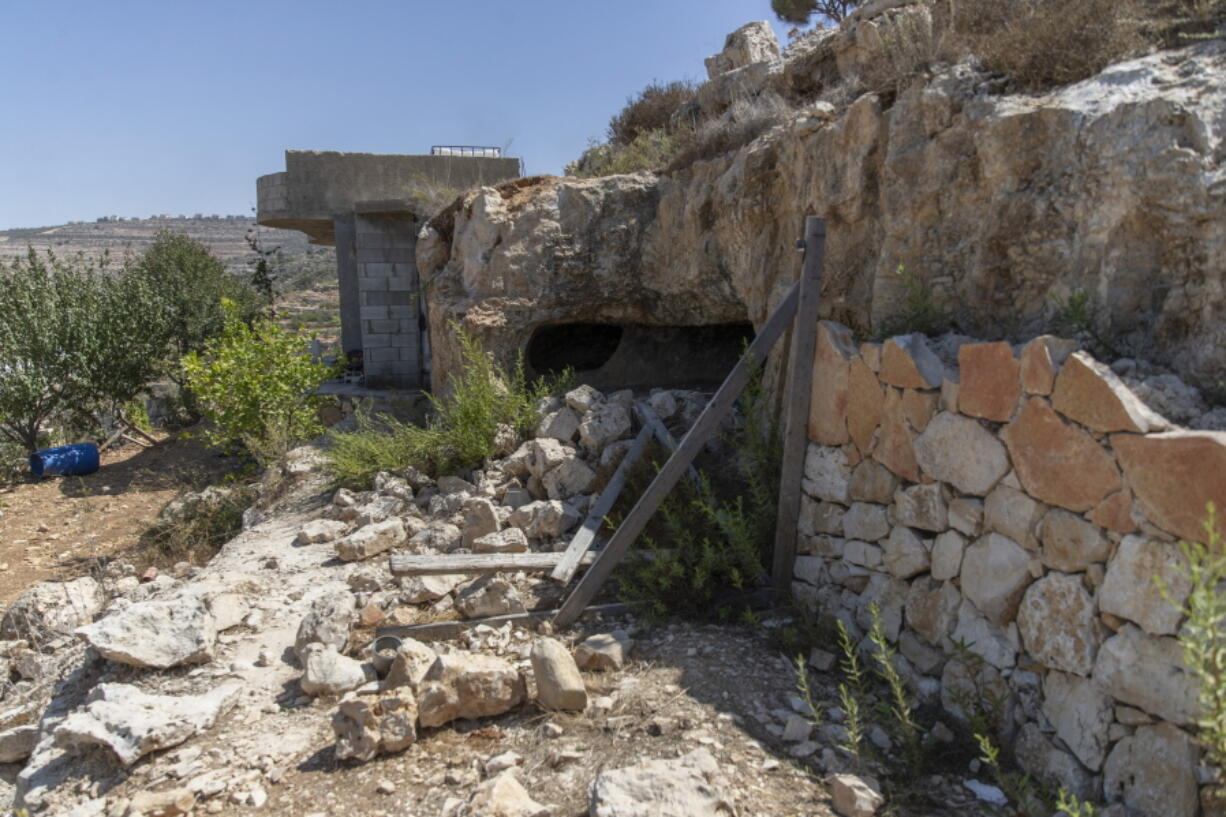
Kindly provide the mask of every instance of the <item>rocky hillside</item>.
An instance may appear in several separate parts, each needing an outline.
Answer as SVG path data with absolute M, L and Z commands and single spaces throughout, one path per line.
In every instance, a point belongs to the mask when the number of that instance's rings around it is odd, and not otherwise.
M 745 101 L 771 94 L 790 106 L 783 122 L 741 147 L 662 172 L 590 179 L 538 178 L 480 190 L 433 223 L 417 247 L 435 342 L 433 372 L 453 370 L 459 354 L 442 329 L 457 318 L 490 346 L 511 354 L 542 324 L 570 320 L 690 325 L 745 320 L 760 324 L 800 270 L 793 244 L 808 213 L 826 217 L 829 227 L 821 314 L 871 336 L 907 312 L 909 298 L 930 299 L 965 334 L 1018 341 L 1047 330 L 1060 318 L 1077 318 L 1110 344 L 1113 357 L 1144 357 L 1170 366 L 1198 385 L 1217 389 L 1226 377 L 1226 206 L 1223 179 L 1225 89 L 1217 79 L 1226 69 L 1226 42 L 1215 40 L 1122 63 L 1078 84 L 1040 95 L 1002 94 L 1000 77 L 986 74 L 971 60 L 948 66 L 896 93 L 866 93 L 857 78 L 888 42 L 924 19 L 925 7 L 913 5 L 807 36 L 781 54 L 776 43 L 731 41 L 699 90 L 692 115 L 733 128 Z

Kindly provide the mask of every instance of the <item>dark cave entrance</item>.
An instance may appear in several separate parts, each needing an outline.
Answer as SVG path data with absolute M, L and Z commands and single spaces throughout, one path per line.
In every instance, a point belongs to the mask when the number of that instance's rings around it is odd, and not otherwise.
M 528 341 L 525 356 L 530 375 L 556 374 L 568 367 L 574 370 L 579 381 L 603 390 L 652 387 L 709 387 L 721 383 L 739 357 L 744 347 L 754 336 L 754 326 L 747 321 L 693 326 L 669 326 L 580 322 L 544 325 L 537 328 Z

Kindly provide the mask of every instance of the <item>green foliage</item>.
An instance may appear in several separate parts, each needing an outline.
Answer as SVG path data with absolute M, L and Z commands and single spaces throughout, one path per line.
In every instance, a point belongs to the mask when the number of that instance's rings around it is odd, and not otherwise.
M 420 221 L 427 221 L 449 205 L 466 191 L 462 188 L 439 180 L 429 174 L 419 173 L 410 176 L 405 189 L 406 196 L 417 210 Z
M 567 171 L 569 175 L 586 178 L 660 170 L 669 164 L 677 150 L 678 141 L 675 135 L 663 128 L 640 133 L 628 144 L 601 143 L 593 142 L 578 162 L 568 166 Z
M 1066 298 L 1056 294 L 1050 295 L 1056 311 L 1053 316 L 1053 323 L 1058 332 L 1086 340 L 1095 346 L 1095 351 L 1105 356 L 1118 358 L 1119 354 L 1108 332 L 1103 330 L 1104 320 L 1099 307 L 1086 290 L 1074 289 Z
M 495 439 L 502 426 L 510 427 L 521 438 L 540 421 L 536 406 L 546 397 L 567 389 L 571 379 L 569 372 L 558 378 L 528 380 L 521 358 L 509 369 L 502 367 L 473 337 L 454 325 L 459 338 L 463 362 L 459 374 L 450 380 L 450 391 L 441 397 L 430 395 L 433 416 L 424 427 L 401 422 L 389 417 L 358 416 L 356 430 L 331 433 L 328 455 L 333 472 L 343 485 L 366 488 L 377 472 L 399 469 L 410 465 L 437 475 L 475 466 L 495 455 Z
M 267 248 L 263 243 L 257 228 L 252 228 L 245 236 L 245 240 L 255 257 L 251 263 L 252 270 L 250 285 L 264 303 L 271 306 L 275 300 L 274 277 L 274 266 L 279 266 L 278 262 L 280 258 L 280 247 Z
M 104 403 L 129 401 L 158 371 L 164 347 L 165 327 L 158 317 L 159 294 L 146 280 L 109 269 L 106 260 L 90 261 L 81 256 L 64 260 L 49 252 L 42 258 L 31 249 L 26 256 L 0 266 L 4 286 L 0 288 L 0 433 L 31 451 L 38 447 L 40 431 L 51 418 L 85 417 Z
M 952 321 L 951 314 L 934 300 L 932 290 L 913 273 L 908 271 L 900 264 L 895 271 L 903 289 L 903 302 L 901 310 L 883 323 L 879 333 L 881 338 L 916 332 L 928 335 L 938 334 L 951 327 Z
M 771 9 L 781 21 L 799 25 L 807 24 L 810 19 L 815 16 L 834 22 L 840 21 L 860 4 L 860 0 L 771 0 Z
M 867 676 L 860 664 L 855 645 L 843 621 L 838 619 L 837 625 L 842 656 L 841 667 L 846 680 L 838 686 L 840 702 L 845 714 L 845 725 L 847 732 L 847 738 L 844 747 L 852 756 L 862 760 L 867 757 L 867 748 L 864 719 L 861 704 L 868 696 Z
M 1028 775 L 1005 768 L 1002 762 L 999 749 L 986 734 L 976 733 L 975 738 L 980 748 L 980 761 L 990 771 L 997 786 L 1004 794 L 1023 814 L 1039 816 L 1051 814 L 1054 805 L 1051 796 Z
M 141 281 L 157 295 L 157 311 L 146 315 L 146 319 L 156 319 L 165 333 L 171 361 L 176 362 L 189 353 L 201 351 L 209 341 L 221 333 L 225 325 L 226 315 L 222 307 L 222 299 L 230 299 L 244 320 L 253 317 L 262 305 L 256 292 L 227 271 L 224 265 L 202 244 L 181 233 L 161 231 L 150 246 L 129 266 L 127 274 Z M 170 375 L 178 377 L 172 366 Z
M 679 108 L 695 98 L 698 86 L 692 81 L 675 81 L 664 84 L 654 81 L 629 100 L 625 107 L 609 121 L 607 139 L 610 145 L 629 146 L 645 134 L 671 131 L 673 116 Z
M 869 638 L 874 646 L 874 657 L 878 665 L 876 671 L 889 690 L 889 703 L 883 705 L 886 722 L 890 725 L 893 738 L 900 743 L 905 754 L 905 761 L 910 768 L 917 769 L 921 761 L 921 730 L 915 719 L 905 682 L 898 671 L 894 661 L 896 653 L 886 639 L 879 606 L 874 601 L 870 604 L 871 624 Z
M 1187 670 L 1199 683 L 1200 710 L 1196 722 L 1198 728 L 1197 739 L 1204 747 L 1207 761 L 1214 769 L 1226 768 L 1226 588 L 1226 552 L 1216 507 L 1209 502 L 1204 523 L 1204 543 L 1180 542 L 1185 559 L 1181 569 L 1190 581 L 1191 589 L 1181 608 L 1186 618 L 1178 637 L 1182 647 Z M 1226 796 L 1226 781 L 1218 779 L 1218 798 Z M 1155 577 L 1167 600 L 1174 603 L 1167 588 Z
M 262 464 L 268 464 L 299 443 L 323 432 L 316 413 L 327 400 L 312 393 L 331 372 L 329 368 L 312 360 L 305 352 L 306 340 L 263 318 L 245 324 L 235 304 L 225 301 L 226 320 L 221 335 L 207 343 L 203 353 L 191 352 L 181 361 L 188 383 L 211 426 L 206 432 L 208 442 L 228 447 L 239 443 Z
M 729 595 L 754 588 L 765 574 L 774 543 L 781 451 L 777 429 L 759 371 L 747 387 L 741 399 L 744 423 L 725 440 L 731 450 L 734 473 L 729 475 L 729 483 L 718 492 L 709 474 L 701 472 L 696 482 L 682 478 L 662 503 L 653 521 L 656 531 L 640 535 L 640 548 L 662 552 L 654 559 L 628 559 L 619 567 L 620 597 L 631 601 L 650 600 L 647 613 L 656 617 L 728 618 L 734 610 L 720 601 Z
M 1062 814 L 1068 817 L 1093 817 L 1097 813 L 1095 807 L 1090 803 L 1084 802 L 1064 789 L 1059 789 L 1055 806 L 1057 816 Z
M 805 656 L 801 654 L 794 659 L 794 670 L 796 678 L 796 687 L 806 705 L 809 713 L 807 719 L 815 726 L 821 725 L 819 715 L 820 709 L 814 698 L 809 682 Z

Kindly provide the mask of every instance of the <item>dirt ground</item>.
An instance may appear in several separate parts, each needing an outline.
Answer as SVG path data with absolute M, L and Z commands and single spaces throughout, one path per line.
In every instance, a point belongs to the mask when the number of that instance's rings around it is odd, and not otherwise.
M 158 445 L 146 448 L 132 444 L 103 452 L 100 471 L 85 477 L 29 479 L 0 488 L 0 610 L 6 607 L 32 585 L 43 580 L 65 580 L 88 574 L 100 559 L 133 552 L 166 503 L 185 491 L 198 490 L 236 469 L 235 459 L 219 456 L 186 434 L 169 435 L 157 432 Z

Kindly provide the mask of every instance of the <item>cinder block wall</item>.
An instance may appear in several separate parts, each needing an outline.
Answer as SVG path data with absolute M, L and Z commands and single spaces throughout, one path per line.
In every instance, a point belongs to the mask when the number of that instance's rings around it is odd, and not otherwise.
M 1005 343 L 967 343 L 939 357 L 921 334 L 856 345 L 846 326 L 820 323 L 793 593 L 802 604 L 843 619 L 855 637 L 863 637 L 870 623 L 870 604 L 878 604 L 888 638 L 899 646 L 899 665 L 920 698 L 961 719 L 967 701 L 999 697 L 998 728 L 1021 765 L 1037 778 L 1085 797 L 1122 803 L 1144 817 L 1192 817 L 1201 811 L 1202 790 L 1194 739 L 1198 690 L 1182 664 L 1181 615 L 1154 581 L 1161 578 L 1177 606 L 1189 595 L 1177 539 L 1201 537 L 1207 501 L 1226 508 L 1226 433 L 1178 429 L 1148 408 L 1111 370 L 1066 341 L 1044 336 L 1016 349 Z M 977 659 L 968 661 L 955 642 L 965 643 Z
M 358 299 L 366 384 L 375 388 L 416 388 L 422 386 L 422 359 L 419 302 L 420 295 L 415 261 L 416 221 L 407 214 L 358 214 L 354 218 Z

